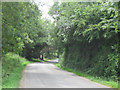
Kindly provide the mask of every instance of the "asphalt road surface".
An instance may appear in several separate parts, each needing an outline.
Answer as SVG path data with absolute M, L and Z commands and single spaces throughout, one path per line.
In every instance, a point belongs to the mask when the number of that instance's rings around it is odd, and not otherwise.
M 78 76 L 74 74 L 60 69 L 53 64 L 59 60 L 52 60 L 54 61 L 50 61 L 43 63 L 33 63 L 28 65 L 23 72 L 23 76 L 20 83 L 20 88 L 109 88 L 109 87 L 99 84 L 95 82 L 93 82 L 85 78 Z

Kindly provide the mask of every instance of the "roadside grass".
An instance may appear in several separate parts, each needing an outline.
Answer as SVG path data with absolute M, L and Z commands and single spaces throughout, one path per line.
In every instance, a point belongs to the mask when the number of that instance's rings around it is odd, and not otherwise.
M 45 61 L 49 61 L 57 59 L 56 57 L 52 58 L 44 58 Z
M 33 62 L 25 61 L 27 62 L 25 62 L 19 67 L 14 70 L 8 77 L 3 79 L 2 82 L 2 88 L 19 88 L 19 84 L 22 77 L 22 72 L 26 66 L 28 64 Z
M 110 80 L 108 81 L 99 77 L 95 77 L 81 72 L 75 71 L 75 70 L 63 67 L 60 67 L 62 66 L 58 63 L 55 64 L 55 65 L 63 70 L 65 70 L 69 72 L 71 72 L 79 76 L 80 76 L 90 79 L 90 80 L 104 85 L 112 88 L 118 88 L 118 82 L 116 82 L 112 80 Z
M 48 59 L 50 58 L 44 58 L 44 60 L 40 60 L 40 58 L 35 59 L 37 58 L 32 58 L 32 61 L 30 61 L 34 63 L 35 62 L 44 62 L 56 59 L 57 58 Z
M 49 61 L 51 59 L 47 58 L 44 58 L 44 61 Z
M 37 58 L 32 58 L 32 61 L 30 62 L 44 62 L 44 60 L 40 60 L 39 58 L 35 59 Z
M 31 62 L 43 62 L 51 60 L 47 58 L 44 58 L 44 60 L 40 60 L 39 58 L 36 59 L 34 58 L 33 57 Z

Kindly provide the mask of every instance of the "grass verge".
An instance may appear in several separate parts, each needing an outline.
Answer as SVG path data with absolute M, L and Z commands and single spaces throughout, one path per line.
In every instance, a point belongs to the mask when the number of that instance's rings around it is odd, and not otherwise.
M 45 58 L 43 59 L 45 60 L 41 60 L 38 58 L 36 59 L 34 58 L 33 57 L 31 62 L 44 62 L 50 60 Z
M 34 63 L 35 62 L 44 62 L 56 59 L 56 58 L 51 59 L 47 58 L 44 58 L 44 60 L 40 60 L 40 58 L 34 59 L 36 58 L 32 58 L 32 61 L 30 61 Z
M 2 82 L 2 88 L 19 88 L 19 83 L 22 77 L 22 72 L 26 66 L 28 64 L 33 62 L 25 61 L 27 62 L 25 62 L 19 67 L 14 70 L 10 75 L 11 76 L 7 76 L 9 77 L 3 79 Z
M 76 71 L 72 69 L 64 68 L 66 67 L 60 67 L 62 66 L 58 63 L 55 64 L 55 65 L 60 68 L 69 72 L 71 72 L 79 76 L 80 76 L 90 79 L 90 80 L 104 85 L 112 88 L 118 88 L 118 82 L 117 82 L 110 80 L 109 81 L 102 79 L 99 77 L 94 77 L 87 74 Z

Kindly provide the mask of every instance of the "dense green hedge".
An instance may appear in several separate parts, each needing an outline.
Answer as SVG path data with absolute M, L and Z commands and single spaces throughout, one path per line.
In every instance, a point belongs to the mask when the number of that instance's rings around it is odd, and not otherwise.
M 22 65 L 24 65 L 24 64 L 26 60 L 27 59 L 23 58 L 16 54 L 12 53 L 8 53 L 2 57 L 2 77 L 3 79 L 8 77 L 14 70 Z
M 99 77 L 103 77 L 108 79 L 112 79 L 116 81 L 117 81 L 118 67 L 118 62 L 119 58 L 118 47 L 119 38 L 117 37 L 120 32 L 118 11 L 120 6 L 120 3 L 107 1 L 105 2 L 88 2 L 84 3 L 80 2 L 64 2 L 60 4 L 61 3 L 56 2 L 50 9 L 49 13 L 54 19 L 55 17 L 55 27 L 54 34 L 57 38 L 52 37 L 51 41 L 52 43 L 52 39 L 56 44 L 57 49 L 58 48 L 60 53 L 62 52 L 63 54 L 62 61 L 60 61 L 61 65 L 62 65 L 66 68 L 70 68 L 73 69 L 90 74 Z
M 66 45 L 64 53 L 64 58 L 62 62 L 62 65 L 65 67 L 77 70 L 77 71 L 81 71 L 98 77 L 105 77 L 109 79 L 113 79 L 113 80 L 117 81 L 118 77 L 117 78 L 118 63 L 119 57 L 117 56 L 119 56 L 117 52 L 113 49 L 111 49 L 111 45 L 113 44 L 114 46 L 115 41 L 109 40 L 107 40 L 107 41 L 103 39 L 104 40 L 98 39 L 100 40 L 94 40 L 94 41 L 90 43 L 86 41 L 84 42 L 77 42 L 71 43 Z

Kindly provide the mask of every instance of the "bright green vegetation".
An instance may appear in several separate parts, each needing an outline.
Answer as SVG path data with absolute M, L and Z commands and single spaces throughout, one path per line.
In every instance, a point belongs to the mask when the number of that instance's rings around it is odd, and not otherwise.
M 32 61 L 35 62 L 43 62 L 48 61 L 46 59 L 42 60 L 41 61 L 38 57 L 38 59 L 32 58 Z
M 62 68 L 58 62 L 56 65 L 55 63 L 56 66 L 62 69 L 73 73 L 80 76 L 90 79 L 92 81 L 105 85 L 112 88 L 118 88 L 118 82 L 112 81 L 114 80 L 108 80 L 110 81 L 104 79 L 106 78 L 103 78 L 103 79 L 99 77 L 95 77 L 90 75 L 83 72 L 76 71 L 76 70 L 63 67 Z
M 14 69 L 16 70 L 12 72 L 7 78 L 3 79 L 3 82 L 2 85 L 3 83 L 2 88 L 18 88 L 20 83 L 20 81 L 22 77 L 22 71 L 24 70 L 25 66 L 21 66 L 21 67 Z
M 60 65 L 66 67 L 64 68 L 74 69 L 74 70 L 86 73 L 95 77 L 107 78 L 107 81 L 112 80 L 116 82 L 118 81 L 118 75 L 120 68 L 119 66 L 118 68 L 118 63 L 120 59 L 119 49 L 120 39 L 118 35 L 120 31 L 120 26 L 118 22 L 120 21 L 118 8 L 120 7 L 120 3 L 116 2 L 88 2 L 84 3 L 80 2 L 64 2 L 60 4 L 57 1 L 50 9 L 49 13 L 55 20 L 55 29 L 53 30 L 54 34 L 53 38 L 50 40 L 53 40 L 58 50 L 60 61 Z
M 42 12 L 38 9 L 38 5 L 33 2 L 3 2 L 2 5 L 2 51 L 3 73 L 2 77 L 5 79 L 18 68 L 18 70 L 22 70 L 22 65 L 26 60 L 44 62 L 39 59 L 41 54 L 42 56 L 43 54 L 44 60 L 59 57 L 60 61 L 60 65 L 65 68 L 71 69 L 76 71 L 85 73 L 90 76 L 103 78 L 111 83 L 110 81 L 117 82 L 119 78 L 120 68 L 118 64 L 120 57 L 119 51 L 120 45 L 120 26 L 118 22 L 120 22 L 120 12 L 119 14 L 120 2 L 111 2 L 108 1 L 104 2 L 64 2 L 60 3 L 56 1 L 53 6 L 50 8 L 49 13 L 54 20 L 54 22 L 49 21 L 51 20 L 41 18 Z M 112 83 L 113 87 L 117 87 Z
M 52 54 L 52 50 L 54 54 L 54 49 L 52 49 L 50 53 L 48 51 L 53 47 L 50 47 L 49 41 L 49 37 L 50 29 L 52 29 L 53 25 L 49 20 L 45 19 L 41 19 L 41 15 L 42 15 L 41 11 L 39 10 L 37 5 L 35 3 L 31 2 L 32 3 L 28 2 L 3 2 L 2 5 L 2 42 L 3 45 L 2 50 L 2 54 L 6 54 L 8 52 L 12 52 L 20 55 L 28 59 L 28 60 L 32 60 L 32 58 L 39 58 L 40 56 L 40 54 L 45 54 L 46 51 L 48 53 L 46 53 L 49 57 L 49 54 Z M 49 32 L 48 30 L 49 28 Z
M 2 59 L 3 60 L 2 67 L 2 88 L 18 88 L 19 87 L 19 83 L 22 76 L 22 72 L 27 64 L 31 63 L 24 58 L 19 56 L 19 55 L 11 53 L 7 53 Z
M 13 88 L 18 87 L 19 81 L 21 77 L 21 73 L 24 68 L 27 65 L 25 64 L 36 62 L 34 61 L 40 62 L 44 62 L 46 59 L 44 61 L 37 59 L 40 58 L 40 54 L 47 56 L 44 58 L 55 57 L 57 56 L 51 54 L 55 53 L 55 52 L 54 48 L 51 47 L 49 43 L 49 39 L 48 37 L 49 33 L 48 29 L 49 27 L 49 31 L 53 26 L 53 25 L 49 20 L 45 19 L 41 19 L 41 15 L 42 15 L 41 11 L 39 10 L 37 5 L 33 2 L 3 2 L 2 5 L 2 74 L 3 72 L 2 77 L 3 81 L 2 83 L 4 88 L 8 88 L 12 87 Z M 48 51 L 51 50 L 51 52 Z M 28 59 L 29 61 L 29 62 L 27 61 Z M 48 23 L 50 24 L 47 24 Z

